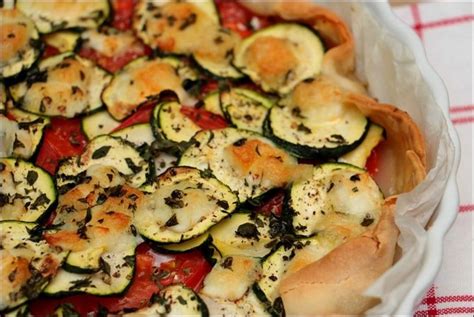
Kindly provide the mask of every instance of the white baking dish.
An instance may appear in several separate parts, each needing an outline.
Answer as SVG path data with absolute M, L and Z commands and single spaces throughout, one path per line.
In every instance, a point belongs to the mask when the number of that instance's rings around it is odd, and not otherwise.
M 458 191 L 455 177 L 459 163 L 460 153 L 459 139 L 449 119 L 449 105 L 448 94 L 443 82 L 428 62 L 422 45 L 418 37 L 412 29 L 396 17 L 391 10 L 388 2 L 375 1 L 366 2 L 325 2 L 321 4 L 327 6 L 343 18 L 352 29 L 355 38 L 357 73 L 358 77 L 368 83 L 370 94 L 384 103 L 390 103 L 398 106 L 409 113 L 416 119 L 423 111 L 418 109 L 423 105 L 442 108 L 438 118 L 443 123 L 446 134 L 445 150 L 446 154 L 444 164 L 447 171 L 443 174 L 447 180 L 443 187 L 438 188 L 441 199 L 428 224 L 424 239 L 424 251 L 415 271 L 410 276 L 409 282 L 411 285 L 403 292 L 399 292 L 392 302 L 376 313 L 408 315 L 412 313 L 433 281 L 441 265 L 443 238 L 454 221 L 459 207 Z M 377 76 L 373 71 L 375 63 L 394 56 L 401 58 L 397 63 L 402 67 L 393 67 L 384 74 L 384 81 L 374 80 Z M 373 20 L 373 29 L 368 32 L 360 32 L 363 28 L 352 17 L 357 13 L 362 11 Z M 377 55 L 378 61 L 368 61 L 361 57 L 373 50 L 373 46 L 380 46 L 380 51 L 384 52 L 383 56 Z M 414 96 L 407 96 L 406 92 L 411 90 L 403 88 L 407 81 L 413 80 L 417 78 L 417 87 L 412 87 Z M 422 128 L 424 125 L 417 122 L 424 134 L 433 133 Z M 427 141 L 428 151 L 433 144 Z M 419 221 L 425 224 L 429 218 Z M 369 72 L 372 65 L 372 74 Z M 406 284 L 408 281 L 399 281 Z
M 459 204 L 458 190 L 456 182 L 456 177 L 460 156 L 460 146 L 457 134 L 448 116 L 449 110 L 449 100 L 446 88 L 442 80 L 427 60 L 425 52 L 420 40 L 413 30 L 408 26 L 401 22 L 392 12 L 387 2 L 381 3 L 366 3 L 365 5 L 371 12 L 377 20 L 381 22 L 394 37 L 409 48 L 413 54 L 420 73 L 431 92 L 435 101 L 441 108 L 445 116 L 450 137 L 454 145 L 454 159 L 453 164 L 448 182 L 441 200 L 428 226 L 428 236 L 427 247 L 423 262 L 416 278 L 410 291 L 401 302 L 396 314 L 410 314 L 419 302 L 433 281 L 440 268 L 443 248 L 443 241 L 444 237 L 454 221 L 458 212 Z

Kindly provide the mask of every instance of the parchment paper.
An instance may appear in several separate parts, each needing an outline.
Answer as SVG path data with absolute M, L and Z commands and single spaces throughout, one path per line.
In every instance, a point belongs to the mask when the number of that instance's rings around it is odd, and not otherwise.
M 367 315 L 390 314 L 394 312 L 411 287 L 419 271 L 426 247 L 427 235 L 425 228 L 442 196 L 454 159 L 454 146 L 449 136 L 445 118 L 441 109 L 436 103 L 416 64 L 415 59 L 410 50 L 390 34 L 371 14 L 361 3 L 336 2 L 325 2 L 319 4 L 328 7 L 344 19 L 353 32 L 356 45 L 356 74 L 360 80 L 367 83 L 370 95 L 377 98 L 380 102 L 392 104 L 409 113 L 421 129 L 427 145 L 428 174 L 426 180 L 409 193 L 399 195 L 396 211 L 396 223 L 400 230 L 399 244 L 402 254 L 397 263 L 369 288 L 367 295 L 381 297 L 382 303 L 368 311 Z M 382 175 L 376 179 L 382 185 L 397 175 Z M 381 171 L 386 163 L 382 161 Z

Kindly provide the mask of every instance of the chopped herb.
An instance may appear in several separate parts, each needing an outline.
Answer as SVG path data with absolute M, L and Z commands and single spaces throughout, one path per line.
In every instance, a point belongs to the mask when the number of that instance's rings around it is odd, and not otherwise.
M 221 264 L 221 266 L 225 269 L 230 269 L 231 271 L 233 262 L 233 257 L 227 257 Z
M 327 138 L 327 141 L 331 143 L 342 144 L 346 144 L 347 142 L 344 137 L 338 134 L 334 134 Z
M 197 15 L 195 13 L 191 13 L 188 17 L 186 17 L 181 25 L 180 24 L 179 30 L 183 31 L 184 30 L 195 23 L 197 19 Z
M 132 171 L 134 174 L 139 173 L 142 169 L 142 167 L 135 165 L 131 158 L 125 158 L 125 161 L 127 165 Z
M 16 268 L 8 274 L 8 280 L 13 283 L 15 280 L 17 272 L 17 268 Z
M 293 109 L 292 107 L 291 113 L 294 117 L 301 118 L 305 118 L 305 117 L 301 115 L 301 109 L 298 107 L 294 107 Z
M 165 197 L 164 200 L 166 205 L 170 206 L 171 208 L 176 209 L 183 208 L 184 206 L 184 201 L 182 200 L 185 195 L 183 191 L 179 190 L 173 190 L 173 191 L 169 197 Z
M 311 129 L 310 129 L 307 127 L 302 123 L 301 123 L 297 126 L 297 130 L 300 132 L 302 132 L 306 134 L 311 134 Z
M 365 227 L 369 226 L 374 222 L 374 218 L 371 215 L 367 214 L 364 218 L 362 222 L 361 221 L 360 225 Z
M 107 199 L 107 195 L 103 194 L 105 193 L 100 193 L 97 198 L 96 203 L 98 205 L 100 205 L 104 203 Z
M 245 223 L 240 225 L 235 233 L 238 236 L 249 239 L 254 239 L 258 241 L 259 239 L 259 233 L 258 229 L 255 224 L 251 223 Z
M 223 200 L 218 200 L 216 203 L 218 206 L 222 208 L 227 210 L 229 207 L 229 205 L 227 201 Z
M 187 302 L 180 294 L 177 298 L 178 302 L 182 305 L 187 305 Z
M 242 138 L 238 140 L 233 143 L 233 146 L 239 147 L 244 145 L 246 143 L 247 139 L 246 138 Z
M 360 181 L 360 177 L 359 174 L 355 174 L 351 176 L 350 179 L 352 182 Z
M 133 255 L 129 255 L 127 256 L 126 256 L 122 259 L 125 261 L 126 265 L 130 266 L 128 267 L 133 267 L 135 263 L 135 256 Z
M 206 179 L 211 178 L 213 174 L 212 175 L 212 171 L 209 167 L 204 170 L 200 171 L 200 175 L 201 177 Z
M 13 148 L 15 149 L 20 148 L 25 148 L 25 146 L 22 142 L 18 140 L 17 135 L 15 135 L 15 139 L 13 144 Z
M 101 271 L 110 276 L 110 271 L 111 271 L 109 263 L 108 263 L 101 257 L 99 261 L 99 263 Z
M 176 214 L 172 214 L 174 215 L 168 219 L 165 224 L 166 227 L 171 227 L 179 224 L 177 218 Z
M 103 146 L 96 150 L 95 150 L 93 154 L 92 155 L 92 159 L 99 159 L 105 157 L 108 153 L 111 148 L 111 146 Z
M 334 188 L 335 184 L 332 182 L 331 182 L 327 190 L 325 191 L 328 193 Z
M 30 186 L 34 184 L 38 178 L 38 173 L 35 171 L 32 170 L 28 171 L 26 179 L 27 179 L 27 182 Z
M 90 277 L 88 278 L 72 281 L 71 284 L 73 284 L 69 287 L 69 291 L 76 290 L 83 288 L 91 287 L 96 288 L 94 287 L 96 286 L 92 285 L 92 281 Z
M 51 202 L 50 201 L 50 200 L 45 193 L 42 193 L 41 195 L 36 198 L 36 199 L 30 207 L 32 209 L 38 209 L 38 207 L 45 205 Z

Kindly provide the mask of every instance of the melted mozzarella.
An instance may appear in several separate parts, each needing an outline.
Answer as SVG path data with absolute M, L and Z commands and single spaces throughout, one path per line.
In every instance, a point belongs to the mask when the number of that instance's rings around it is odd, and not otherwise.
M 213 298 L 225 300 L 236 301 L 242 298 L 253 283 L 259 278 L 261 271 L 261 266 L 258 259 L 244 256 L 233 256 L 222 259 L 219 263 L 215 264 L 212 270 L 206 277 L 204 281 L 204 286 L 200 292 L 206 296 Z

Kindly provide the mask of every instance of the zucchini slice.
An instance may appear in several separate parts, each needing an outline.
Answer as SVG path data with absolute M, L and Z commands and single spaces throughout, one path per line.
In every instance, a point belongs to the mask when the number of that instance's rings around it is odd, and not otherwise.
M 96 66 L 90 61 L 82 58 L 70 52 L 60 54 L 40 61 L 39 68 L 28 73 L 25 81 L 10 87 L 10 93 L 15 102 L 24 110 L 41 115 L 50 116 L 61 116 L 70 118 L 74 116 L 95 110 L 102 106 L 101 94 L 103 89 L 111 81 L 111 76 L 105 71 Z
M 0 311 L 8 311 L 28 301 L 37 297 L 55 275 L 67 253 L 52 247 L 45 241 L 41 239 L 41 231 L 37 229 L 36 224 L 17 221 L 0 221 L 0 249 L 1 269 L 0 279 L 2 287 L 0 289 Z
M 133 273 L 134 251 L 140 240 L 136 237 L 137 233 L 132 223 L 134 211 L 141 202 L 143 195 L 140 191 L 125 184 L 125 180 L 115 168 L 104 166 L 96 165 L 87 170 L 81 182 L 60 197 L 56 216 L 53 224 L 55 229 L 49 231 L 45 234 L 45 238 L 50 244 L 70 251 L 63 268 L 44 292 L 51 294 L 74 292 L 82 292 L 99 295 L 103 295 L 121 293 L 130 282 Z
M 59 50 L 59 52 L 63 53 L 68 52 L 75 51 L 79 44 L 81 35 L 80 33 L 72 31 L 61 31 L 45 35 L 43 37 L 44 42 L 50 46 L 54 47 Z
M 177 94 L 181 102 L 187 104 L 194 104 L 195 100 L 187 93 L 183 87 L 184 80 L 193 80 L 197 79 L 196 73 L 177 58 L 171 57 L 151 59 L 147 57 L 143 57 L 135 60 L 128 64 L 122 69 L 114 75 L 113 79 L 103 92 L 102 97 L 109 112 L 115 119 L 122 120 L 128 116 L 142 104 L 151 98 L 157 97 L 161 91 L 168 90 L 172 90 Z
M 106 110 L 102 110 L 94 113 L 87 116 L 83 117 L 81 124 L 82 130 L 88 139 L 91 140 L 98 136 L 111 133 L 114 129 L 120 125 L 120 122 L 114 119 Z
M 125 176 L 131 186 L 138 187 L 146 182 L 150 171 L 149 164 L 137 151 L 134 147 L 119 138 L 103 135 L 92 140 L 87 146 L 84 152 L 79 156 L 69 158 L 62 162 L 57 172 L 56 177 L 57 185 L 60 187 L 73 184 L 80 173 L 95 165 L 113 166 L 119 171 L 121 175 Z
M 235 210 L 238 200 L 235 194 L 225 185 L 213 177 L 194 168 L 188 167 L 176 167 L 168 170 L 157 179 L 156 190 L 148 196 L 144 204 L 139 207 L 135 213 L 135 225 L 139 233 L 147 239 L 160 243 L 177 243 L 194 238 L 204 233 L 211 227 Z
M 196 141 L 184 152 L 179 161 L 179 165 L 190 166 L 213 173 L 215 177 L 224 183 L 237 193 L 241 202 L 245 201 L 249 198 L 260 196 L 269 190 L 276 187 L 284 187 L 290 181 L 289 177 L 298 173 L 295 169 L 297 163 L 295 159 L 282 150 L 278 148 L 269 140 L 254 132 L 229 128 L 219 130 L 198 132 L 192 140 Z
M 282 245 L 265 258 L 262 264 L 262 276 L 260 280 L 254 284 L 253 289 L 260 300 L 266 305 L 268 310 L 275 309 L 275 303 L 279 297 L 279 286 L 283 278 L 287 275 L 293 273 L 314 262 L 319 260 L 349 238 L 340 233 L 329 232 L 324 232 L 309 238 L 304 238 L 296 240 L 290 245 Z
M 189 141 L 201 128 L 185 115 L 181 111 L 181 105 L 177 102 L 166 102 L 155 106 L 152 116 L 152 124 L 154 133 L 158 139 L 166 139 L 176 143 Z
M 219 24 L 219 16 L 213 0 L 192 0 L 180 1 L 166 0 L 158 2 L 150 0 L 140 0 L 135 8 L 133 26 L 138 36 L 146 44 L 153 48 L 157 48 L 165 52 L 169 52 L 181 54 L 188 54 L 194 51 L 203 44 L 203 38 L 209 35 Z
M 180 253 L 189 251 L 200 248 L 208 244 L 212 241 L 209 232 L 206 233 L 186 241 L 179 243 L 165 244 L 158 247 L 161 251 L 168 253 Z
M 130 31 L 123 32 L 109 27 L 102 27 L 100 31 L 95 29 L 87 30 L 80 35 L 81 49 L 92 50 L 99 53 L 104 56 L 112 58 L 119 58 L 126 54 L 130 54 L 136 57 L 146 55 L 146 49 L 142 42 Z
M 49 33 L 63 29 L 78 28 L 96 28 L 102 24 L 108 17 L 110 12 L 109 2 L 107 0 L 83 1 L 71 1 L 55 0 L 43 1 L 17 0 L 16 3 L 17 8 L 32 19 L 41 33 Z
M 276 92 L 282 95 L 288 93 L 300 82 L 306 79 L 315 77 L 320 73 L 324 54 L 324 48 L 322 42 L 314 32 L 308 28 L 299 24 L 285 23 L 274 25 L 258 31 L 241 42 L 236 48 L 233 63 L 238 68 L 255 82 L 261 86 L 263 90 L 270 92 Z
M 268 312 L 266 308 L 258 298 L 251 288 L 242 298 L 236 301 L 224 300 L 216 298 L 212 298 L 201 294 L 200 295 L 202 299 L 206 305 L 209 311 L 210 316 L 258 316 L 260 317 L 269 316 L 267 317 L 274 316 Z
M 222 111 L 221 104 L 220 95 L 219 91 L 215 91 L 206 95 L 203 100 L 203 107 L 205 110 L 218 115 L 225 117 L 224 113 Z
M 230 256 L 221 259 L 218 263 L 215 264 L 210 272 L 204 280 L 202 290 L 201 288 L 200 293 L 210 298 L 223 300 L 236 301 L 242 298 L 247 292 L 255 281 L 260 277 L 261 271 L 261 265 L 259 259 L 245 256 Z
M 56 199 L 56 191 L 54 182 L 51 176 L 44 170 L 28 162 L 19 159 L 1 158 L 0 163 L 0 220 L 18 220 L 30 222 L 38 221 L 50 208 Z
M 381 212 L 384 199 L 383 195 L 376 183 L 365 170 L 351 165 L 339 163 L 327 163 L 314 167 L 311 176 L 293 183 L 290 190 L 287 211 L 292 218 L 293 229 L 296 234 L 303 236 L 309 236 L 319 231 L 337 228 L 345 228 L 349 231 L 361 233 L 378 222 Z
M 0 59 L 0 79 L 9 78 L 19 74 L 25 70 L 29 69 L 38 59 L 41 54 L 43 45 L 39 39 L 39 35 L 33 21 L 19 11 L 14 9 L 10 10 L 1 8 L 0 11 L 0 27 L 2 34 L 0 41 L 1 50 Z
M 194 60 L 205 70 L 218 77 L 236 79 L 241 78 L 245 75 L 232 65 L 233 51 L 234 47 L 236 47 L 240 41 L 239 35 L 230 30 L 219 28 L 216 32 L 211 45 L 201 47 L 194 52 L 193 55 Z
M 276 242 L 270 233 L 270 223 L 269 218 L 260 214 L 240 213 L 233 213 L 229 218 L 225 219 L 215 226 L 211 228 L 210 233 L 212 237 L 213 244 L 219 251 L 222 256 L 241 255 L 255 257 L 263 257 L 271 252 L 273 246 Z
M 44 128 L 50 123 L 50 119 L 46 117 L 33 114 L 14 107 L 9 102 L 7 111 L 9 115 L 14 118 L 17 123 L 18 129 L 15 130 L 15 139 L 13 145 L 13 149 L 12 156 L 27 159 L 31 158 L 36 153 L 42 138 Z
M 269 110 L 273 105 L 273 101 L 252 90 L 240 88 L 235 88 L 221 94 L 221 100 L 222 108 L 225 114 L 225 116 L 236 128 L 253 131 L 261 134 L 263 131 L 262 127 Z
M 358 147 L 342 156 L 338 160 L 339 162 L 351 164 L 357 166 L 361 168 L 365 168 L 367 160 L 371 154 L 372 150 L 381 142 L 385 139 L 384 134 L 384 129 L 376 124 L 371 123 L 367 134 L 362 143 Z
M 5 114 L 6 110 L 7 102 L 8 99 L 6 89 L 4 83 L 0 81 L 0 114 Z
M 129 317 L 154 316 L 198 316 L 207 317 L 209 314 L 206 305 L 199 296 L 191 289 L 180 284 L 176 284 L 167 287 L 161 290 L 154 304 L 149 307 L 142 309 L 132 313 L 128 313 L 123 315 Z
M 319 158 L 336 158 L 356 148 L 364 139 L 368 131 L 370 125 L 369 121 L 356 107 L 339 103 L 329 103 L 327 104 L 319 104 L 309 108 L 303 109 L 297 106 L 293 107 L 278 105 L 272 107 L 268 115 L 264 124 L 264 134 L 291 153 L 296 157 L 312 159 Z
M 136 124 L 116 131 L 111 134 L 111 136 L 120 138 L 132 144 L 137 147 L 141 146 L 145 144 L 151 145 L 155 138 L 154 138 L 151 126 L 149 123 L 143 123 L 141 124 Z

